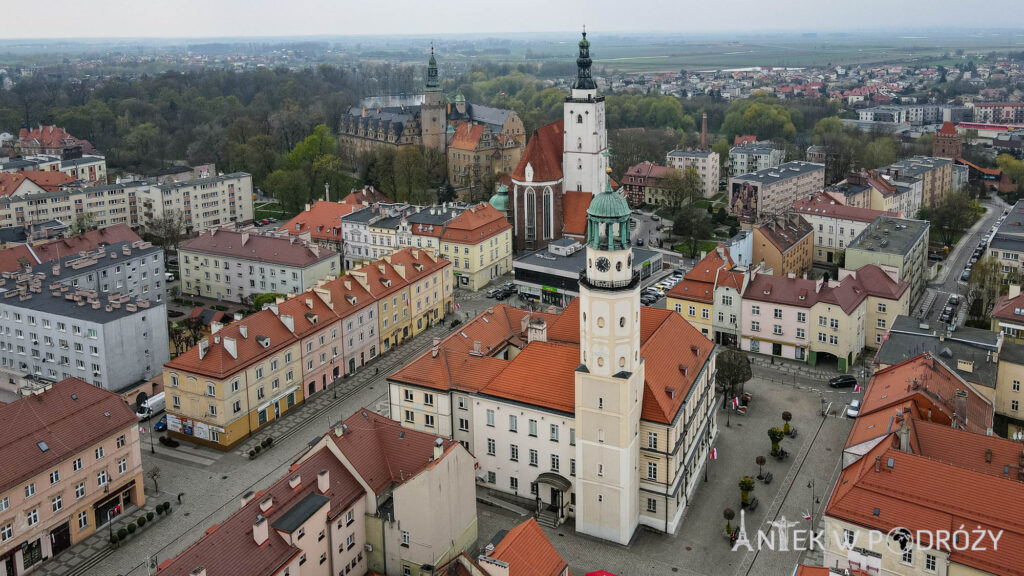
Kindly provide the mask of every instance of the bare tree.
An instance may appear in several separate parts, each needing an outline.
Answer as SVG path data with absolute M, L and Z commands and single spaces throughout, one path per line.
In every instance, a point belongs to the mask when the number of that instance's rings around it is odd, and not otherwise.
M 146 235 L 166 252 L 174 251 L 187 234 L 187 221 L 182 210 L 171 209 L 156 217 L 150 219 L 146 226 Z

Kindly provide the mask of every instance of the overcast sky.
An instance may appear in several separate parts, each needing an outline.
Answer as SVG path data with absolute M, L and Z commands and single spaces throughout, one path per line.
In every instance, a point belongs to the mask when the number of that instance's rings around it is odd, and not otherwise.
M 21 0 L 3 0 L 0 10 L 0 38 L 167 37 L 290 36 L 319 35 L 388 34 L 433 35 L 463 33 L 551 32 L 577 30 L 583 24 L 596 32 L 685 32 L 854 30 L 941 27 L 1024 27 L 1024 11 L 1021 0 L 898 0 L 510 0 L 441 1 L 421 0 L 91 0 L 48 0 L 41 5 Z

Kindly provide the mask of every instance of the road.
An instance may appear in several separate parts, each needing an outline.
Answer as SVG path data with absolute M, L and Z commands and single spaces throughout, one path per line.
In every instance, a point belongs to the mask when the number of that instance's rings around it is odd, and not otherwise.
M 962 325 L 969 307 L 967 283 L 961 280 L 961 275 L 968 265 L 977 247 L 992 230 L 998 220 L 1009 206 L 999 196 L 994 196 L 982 205 L 988 210 L 971 229 L 963 235 L 946 260 L 942 262 L 943 269 L 927 287 L 927 292 L 917 311 L 917 317 L 923 322 L 935 326 L 945 325 L 938 319 L 952 294 L 960 295 L 961 304 L 957 308 L 954 320 L 957 325 Z

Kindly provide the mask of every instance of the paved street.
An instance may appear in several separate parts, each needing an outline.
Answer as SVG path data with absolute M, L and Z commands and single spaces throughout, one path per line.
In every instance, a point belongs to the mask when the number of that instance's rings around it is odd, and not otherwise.
M 748 536 L 766 523 L 783 517 L 800 522 L 799 527 L 808 528 L 810 524 L 802 519 L 805 513 L 813 513 L 816 527 L 820 526 L 822 509 L 827 499 L 822 492 L 831 487 L 838 472 L 839 455 L 853 422 L 845 418 L 820 417 L 821 397 L 820 383 L 826 376 L 810 371 L 787 383 L 786 376 L 778 376 L 779 381 L 768 381 L 757 375 L 745 388 L 755 396 L 747 416 L 734 416 L 726 428 L 726 412 L 719 410 L 718 460 L 709 462 L 708 479 L 695 493 L 678 534 L 668 535 L 641 528 L 628 548 L 606 543 L 596 546 L 594 540 L 576 533 L 570 523 L 545 532 L 576 574 L 602 569 L 618 574 L 636 576 L 660 574 L 789 576 L 801 558 L 800 552 L 732 553 L 724 536 L 723 508 L 732 507 L 738 514 L 740 494 L 737 483 L 741 475 L 757 475 L 755 456 L 769 453 L 768 428 L 782 425 L 781 412 L 788 409 L 795 415 L 792 423 L 798 430 L 798 437 L 784 439 L 782 445 L 791 454 L 787 460 L 777 461 L 769 457 L 764 470 L 773 474 L 775 480 L 769 485 L 758 482 L 752 496 L 759 499 L 759 508 L 745 517 Z M 480 547 L 500 529 L 507 529 L 525 519 L 503 509 L 482 504 L 478 506 Z M 814 483 L 814 502 L 808 484 L 812 479 Z

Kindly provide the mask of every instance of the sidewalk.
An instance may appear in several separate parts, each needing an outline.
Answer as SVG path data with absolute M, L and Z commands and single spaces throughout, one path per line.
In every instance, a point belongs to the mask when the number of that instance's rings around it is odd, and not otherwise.
M 819 377 L 826 380 L 841 374 L 832 366 L 814 366 L 801 362 L 775 357 L 773 363 L 770 357 L 750 353 L 746 356 L 750 359 L 752 366 L 769 367 L 783 374 L 801 375 L 807 377 Z M 864 379 L 873 372 L 871 366 L 874 356 L 874 352 L 867 350 L 859 356 L 855 362 L 850 366 L 849 374 Z
M 89 537 L 41 565 L 40 573 L 52 574 L 58 576 L 79 576 L 85 574 L 93 567 L 99 563 L 115 549 L 109 542 L 111 532 L 116 535 L 119 529 L 126 529 L 127 525 L 150 512 L 155 512 L 155 505 L 163 501 L 156 495 L 147 495 L 147 503 L 142 507 L 133 507 L 112 520 L 111 526 L 102 525 Z M 153 520 L 136 533 L 161 529 L 151 524 L 159 525 L 163 520 L 163 515 L 155 515 Z M 129 544 L 136 535 L 130 535 L 123 545 Z M 175 504 L 172 503 L 172 513 Z

